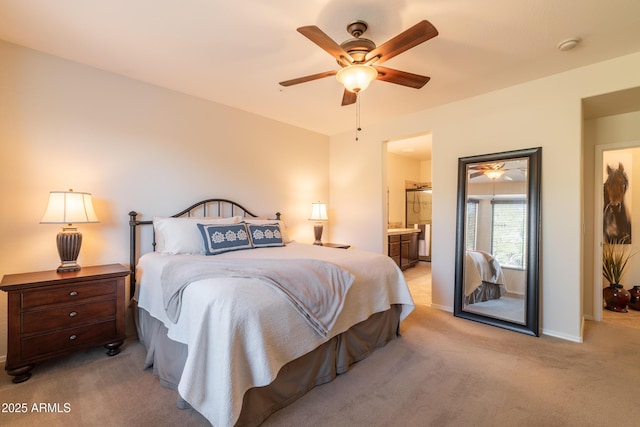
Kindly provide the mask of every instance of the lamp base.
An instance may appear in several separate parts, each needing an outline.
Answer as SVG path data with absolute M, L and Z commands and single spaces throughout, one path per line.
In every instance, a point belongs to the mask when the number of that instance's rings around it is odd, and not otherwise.
M 63 227 L 63 229 L 57 236 L 57 247 L 61 262 L 61 265 L 57 268 L 57 272 L 65 272 L 78 271 L 82 268 L 77 263 L 77 259 L 79 254 L 82 241 L 82 234 L 77 231 L 77 227 Z
M 66 272 L 70 272 L 77 271 L 81 270 L 81 266 L 76 263 L 78 262 L 66 263 L 63 262 L 57 269 L 56 271 L 59 273 Z
M 314 225 L 314 234 L 315 240 L 313 244 L 316 245 L 322 246 L 323 244 L 321 240 L 322 235 L 323 231 L 323 227 L 322 223 L 318 222 Z

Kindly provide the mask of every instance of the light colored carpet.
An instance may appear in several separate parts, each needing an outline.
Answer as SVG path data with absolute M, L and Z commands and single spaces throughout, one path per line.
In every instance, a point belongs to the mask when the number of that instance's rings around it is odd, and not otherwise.
M 620 326 L 630 327 L 631 328 L 640 329 L 640 311 L 628 309 L 626 313 L 617 312 L 611 311 L 605 309 L 603 312 L 602 320 L 608 323 Z
M 431 294 L 424 283 L 430 283 L 417 268 L 406 271 L 407 276 L 421 276 L 410 282 L 418 307 L 401 326 L 402 337 L 380 349 L 329 384 L 317 387 L 297 401 L 270 417 L 263 426 L 564 426 L 607 426 L 628 427 L 639 425 L 640 413 L 637 396 L 640 386 L 640 335 L 639 330 L 606 322 L 586 322 L 585 343 L 579 344 L 544 336 L 537 338 L 454 317 L 449 313 L 430 308 L 425 303 Z M 21 384 L 12 384 L 8 375 L 0 375 L 0 401 L 4 404 L 12 402 L 39 403 L 70 403 L 71 413 L 40 413 L 29 411 L 23 414 L 0 413 L 0 425 L 23 426 L 43 425 L 52 426 L 206 426 L 205 420 L 193 410 L 177 410 L 175 392 L 161 387 L 150 370 L 141 370 L 145 352 L 137 341 L 129 340 L 119 356 L 105 357 L 103 349 L 95 349 L 38 365 L 31 380 Z

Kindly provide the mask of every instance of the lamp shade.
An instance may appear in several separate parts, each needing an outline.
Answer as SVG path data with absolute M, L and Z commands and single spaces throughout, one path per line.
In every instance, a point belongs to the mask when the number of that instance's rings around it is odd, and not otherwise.
M 371 66 L 358 64 L 345 67 L 339 70 L 336 76 L 337 80 L 344 85 L 345 89 L 352 92 L 360 92 L 365 90 L 373 80 L 377 78 L 378 74 L 377 70 Z
M 324 221 L 328 220 L 326 204 L 325 204 L 318 202 L 316 203 L 312 203 L 312 208 L 311 215 L 309 219 L 309 220 L 320 221 Z
M 66 224 L 95 223 L 99 222 L 93 207 L 91 193 L 81 192 L 68 191 L 51 191 L 47 208 L 40 222 L 42 224 Z

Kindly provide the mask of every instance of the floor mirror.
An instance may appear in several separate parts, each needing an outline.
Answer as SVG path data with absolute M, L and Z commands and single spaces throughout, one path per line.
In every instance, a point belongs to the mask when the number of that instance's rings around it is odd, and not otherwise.
M 540 197 L 541 148 L 534 148 L 458 158 L 458 177 L 454 315 L 460 317 L 536 336 L 539 336 L 540 242 L 540 218 L 541 208 Z

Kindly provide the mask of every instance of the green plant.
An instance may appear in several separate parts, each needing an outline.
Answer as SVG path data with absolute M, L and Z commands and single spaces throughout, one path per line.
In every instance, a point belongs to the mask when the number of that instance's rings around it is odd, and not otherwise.
M 624 238 L 619 241 L 611 243 L 605 243 L 603 246 L 603 277 L 612 285 L 616 285 L 620 284 L 621 279 L 625 271 L 625 269 L 629 260 L 635 253 L 631 253 L 627 245 L 625 244 L 626 238 Z

